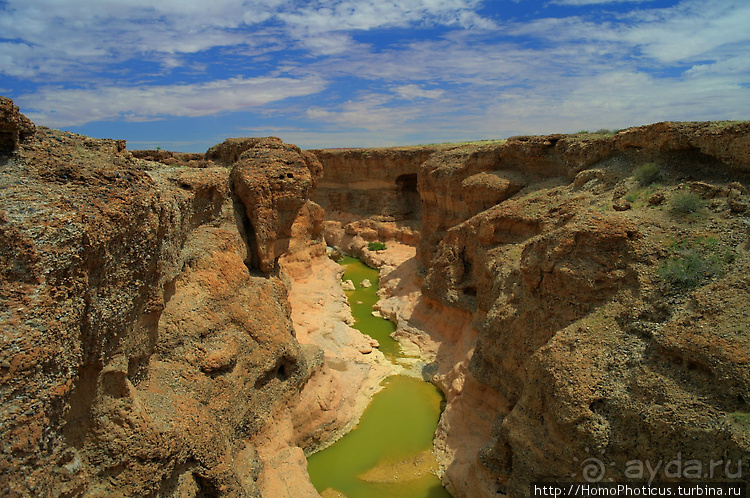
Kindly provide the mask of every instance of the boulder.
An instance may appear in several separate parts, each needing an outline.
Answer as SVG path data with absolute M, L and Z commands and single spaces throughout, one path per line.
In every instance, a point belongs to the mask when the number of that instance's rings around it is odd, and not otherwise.
M 19 108 L 10 99 L 0 96 L 0 154 L 8 154 L 16 151 L 19 147 L 19 143 L 33 136 L 36 130 L 35 126 L 27 117 L 20 113 Z

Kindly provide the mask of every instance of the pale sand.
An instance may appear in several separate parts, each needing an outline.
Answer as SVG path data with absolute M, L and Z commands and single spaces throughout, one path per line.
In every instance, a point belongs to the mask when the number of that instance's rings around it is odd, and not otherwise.
M 266 470 L 261 475 L 258 482 L 264 496 L 285 497 L 315 497 L 319 495 L 310 482 L 303 447 L 308 453 L 330 445 L 354 427 L 375 393 L 381 389 L 380 381 L 399 370 L 372 346 L 374 341 L 350 326 L 354 321 L 340 283 L 343 268 L 325 256 L 303 263 L 281 263 L 288 286 L 295 333 L 300 344 L 315 346 L 325 351 L 325 362 L 317 366 L 297 399 L 276 414 L 253 441 Z

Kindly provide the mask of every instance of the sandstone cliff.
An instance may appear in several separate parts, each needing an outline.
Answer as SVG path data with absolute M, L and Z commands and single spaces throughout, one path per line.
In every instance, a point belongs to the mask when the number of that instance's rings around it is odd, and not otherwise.
M 325 166 L 322 180 L 312 198 L 325 209 L 329 219 L 350 215 L 360 218 L 375 214 L 397 221 L 415 219 L 419 219 L 421 205 L 417 190 L 417 172 L 420 165 L 440 147 L 432 146 L 379 149 L 337 149 L 311 150 Z
M 419 241 L 422 203 L 417 188 L 417 176 L 420 166 L 433 154 L 445 146 L 419 146 L 415 147 L 365 149 L 333 149 L 311 150 L 324 165 L 322 178 L 311 198 L 325 210 L 324 233 L 328 244 L 343 249 L 349 254 L 368 259 L 367 251 L 363 251 L 368 242 L 383 240 L 396 240 L 413 246 Z
M 529 482 L 553 478 L 582 478 L 582 462 L 594 455 L 606 464 L 598 478 L 624 480 L 630 459 L 670 462 L 682 456 L 709 465 L 710 461 L 739 462 L 750 449 L 749 435 L 743 422 L 748 411 L 747 326 L 750 307 L 747 290 L 748 251 L 747 184 L 750 161 L 750 124 L 698 124 L 664 123 L 624 131 L 610 137 L 518 137 L 501 146 L 459 149 L 433 155 L 420 169 L 419 184 L 424 216 L 419 251 L 424 277 L 423 294 L 447 306 L 470 311 L 478 337 L 468 371 L 499 394 L 496 421 L 475 463 L 485 480 L 484 494 L 527 495 Z M 479 492 L 464 469 L 451 477 L 450 463 L 447 474 L 457 495 L 472 496 Z M 695 209 L 682 206 L 679 199 L 692 199 Z M 642 179 L 649 166 L 655 178 Z
M 298 395 L 309 375 L 316 348 L 301 349 L 294 336 L 286 287 L 273 272 L 281 252 L 296 248 L 307 253 L 323 252 L 319 215 L 305 197 L 320 167 L 312 157 L 273 139 L 247 143 L 238 164 L 201 164 L 206 168 L 170 167 L 132 157 L 122 141 L 98 140 L 39 127 L 32 135 L 25 121 L 14 114 L 4 125 L 11 136 L 0 157 L 0 292 L 2 296 L 0 367 L 0 487 L 4 496 L 199 496 L 257 496 L 262 463 L 251 440 L 273 412 Z
M 707 476 L 719 480 L 737 477 L 738 464 L 747 469 L 749 395 L 747 325 L 750 321 L 748 185 L 750 169 L 750 123 L 661 123 L 604 135 L 558 135 L 510 138 L 503 144 L 442 147 L 415 170 L 421 204 L 417 261 L 384 270 L 384 313 L 398 323 L 397 336 L 406 343 L 415 343 L 438 363 L 429 371 L 448 398 L 437 442 L 446 485 L 457 496 L 526 496 L 532 481 L 564 478 L 620 481 L 637 473 L 627 462 L 699 462 Z M 327 239 L 362 246 L 363 241 L 383 236 L 376 208 L 360 209 L 344 223 L 326 223 Z M 409 286 L 409 271 L 421 286 L 421 292 Z M 320 155 L 326 172 L 330 156 Z M 587 469 L 592 457 L 602 465 Z
M 240 496 L 316 494 L 305 479 L 303 452 L 324 445 L 350 425 L 388 367 L 367 342 L 349 329 L 336 273 L 325 259 L 323 238 L 384 266 L 382 312 L 398 323 L 397 335 L 434 362 L 424 370 L 447 394 L 436 446 L 447 486 L 457 496 L 527 496 L 529 482 L 551 478 L 625 479 L 628 460 L 698 461 L 719 480 L 736 477 L 737 462 L 750 469 L 750 374 L 748 356 L 750 241 L 750 123 L 659 123 L 610 135 L 518 137 L 497 144 L 304 152 L 275 138 L 226 140 L 201 156 L 149 151 L 132 154 L 123 141 L 94 139 L 34 126 L 5 98 L 0 101 L 0 365 L 0 488 L 6 496 Z M 390 252 L 379 254 L 365 249 L 369 240 L 392 240 Z M 582 463 L 593 456 L 602 462 L 601 475 L 590 475 Z

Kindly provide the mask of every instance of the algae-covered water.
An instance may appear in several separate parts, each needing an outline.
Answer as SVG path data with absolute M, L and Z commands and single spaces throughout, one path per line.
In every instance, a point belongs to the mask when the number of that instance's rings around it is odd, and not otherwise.
M 308 472 L 315 487 L 320 493 L 339 492 L 331 495 L 352 498 L 449 498 L 450 494 L 443 488 L 437 476 L 433 472 L 437 465 L 431 452 L 432 442 L 440 415 L 443 398 L 435 386 L 420 379 L 407 376 L 392 376 L 383 381 L 384 388 L 375 395 L 355 428 L 329 448 L 308 457 Z M 400 346 L 389 335 L 395 328 L 391 322 L 372 315 L 372 307 L 377 300 L 378 271 L 370 268 L 355 258 L 346 258 L 342 263 L 346 269 L 344 280 L 351 279 L 355 284 L 356 290 L 346 292 L 356 321 L 355 328 L 377 339 L 381 350 L 393 361 L 401 355 Z M 360 282 L 368 278 L 373 286 L 363 289 Z
M 373 307 L 378 301 L 377 292 L 379 288 L 378 283 L 379 270 L 368 267 L 359 259 L 346 256 L 340 263 L 345 269 L 343 280 L 351 280 L 355 285 L 355 291 L 345 291 L 355 321 L 354 328 L 377 340 L 380 345 L 378 349 L 388 358 L 393 359 L 401 354 L 400 344 L 389 336 L 395 329 L 395 325 L 391 322 L 373 314 Z M 361 283 L 366 279 L 371 282 L 371 287 L 362 287 Z

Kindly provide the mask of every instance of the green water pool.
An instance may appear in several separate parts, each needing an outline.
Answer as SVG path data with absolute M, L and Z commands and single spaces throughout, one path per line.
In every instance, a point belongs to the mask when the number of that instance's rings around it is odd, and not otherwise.
M 380 345 L 378 349 L 387 357 L 393 359 L 401 355 L 400 344 L 389 336 L 395 329 L 395 324 L 372 314 L 374 305 L 378 302 L 377 292 L 379 288 L 378 283 L 379 270 L 368 267 L 358 259 L 347 256 L 339 263 L 346 269 L 342 280 L 351 280 L 357 288 L 353 291 L 345 291 L 355 321 L 354 328 L 376 339 Z M 371 282 L 371 286 L 366 288 L 360 285 L 366 279 Z
M 443 396 L 436 387 L 419 379 L 407 376 L 392 376 L 383 381 L 384 388 L 375 395 L 355 428 L 330 447 L 308 457 L 308 471 L 314 486 L 321 493 L 327 490 L 334 490 L 350 498 L 450 498 L 450 494 L 442 487 L 440 481 L 428 468 L 427 460 L 434 459 L 429 452 L 442 408 Z M 380 348 L 392 361 L 399 357 L 401 351 L 397 342 L 388 336 L 395 329 L 391 322 L 372 315 L 372 307 L 377 300 L 378 271 L 370 268 L 357 259 L 348 258 L 342 263 L 346 269 L 344 280 L 350 279 L 355 283 L 356 291 L 346 291 L 356 322 L 355 327 L 380 341 Z M 361 287 L 360 282 L 368 278 L 373 285 L 368 288 Z

